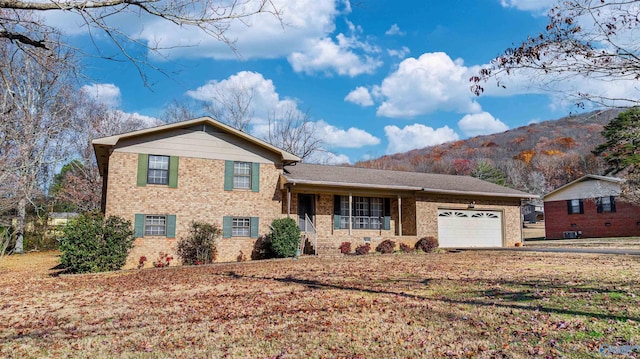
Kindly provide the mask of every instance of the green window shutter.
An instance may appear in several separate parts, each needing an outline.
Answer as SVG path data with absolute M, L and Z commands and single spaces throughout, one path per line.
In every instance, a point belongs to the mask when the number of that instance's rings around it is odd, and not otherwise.
M 340 229 L 341 216 L 339 215 L 335 215 L 334 213 L 334 229 Z
M 259 218 L 257 217 L 251 217 L 250 220 L 250 237 L 252 238 L 256 238 L 258 237 L 259 227 Z
M 341 215 L 341 209 L 340 205 L 341 197 L 337 195 L 334 195 L 334 229 L 340 229 Z
M 224 216 L 223 219 L 223 238 L 231 238 L 232 234 L 232 229 L 233 217 L 229 216 Z
M 234 161 L 226 160 L 225 163 L 224 184 L 224 190 L 227 191 L 233 190 L 233 183 L 234 165 Z
M 167 216 L 166 229 L 166 237 L 169 238 L 176 238 L 176 215 L 169 215 Z
M 259 192 L 259 187 L 260 163 L 252 163 L 251 178 L 251 188 L 253 192 Z
M 137 186 L 146 186 L 147 182 L 148 162 L 148 154 L 138 154 L 138 163 L 137 182 Z
M 169 181 L 168 186 L 171 188 L 177 188 L 178 186 L 178 171 L 179 157 L 177 156 L 172 156 L 170 157 L 169 166 Z
M 145 215 L 143 214 L 135 214 L 134 229 L 134 234 L 135 238 L 140 238 L 144 237 L 144 233 Z
M 390 230 L 391 228 L 390 221 L 391 223 L 391 218 L 390 216 L 386 216 L 384 217 L 383 228 L 385 230 Z
M 390 199 L 388 198 L 384 198 L 383 203 L 384 218 L 383 223 L 383 229 L 386 230 L 390 230 L 391 228 L 390 221 L 391 223 L 391 218 L 390 214 L 391 212 Z

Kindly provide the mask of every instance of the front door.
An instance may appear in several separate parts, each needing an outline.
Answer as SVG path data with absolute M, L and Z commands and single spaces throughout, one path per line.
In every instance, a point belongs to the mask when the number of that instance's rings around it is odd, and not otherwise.
M 314 208 L 314 203 L 315 195 L 311 194 L 298 194 L 298 208 L 299 224 L 301 231 L 305 232 L 307 230 L 306 225 L 305 216 L 309 218 L 313 222 L 313 217 L 315 213 Z

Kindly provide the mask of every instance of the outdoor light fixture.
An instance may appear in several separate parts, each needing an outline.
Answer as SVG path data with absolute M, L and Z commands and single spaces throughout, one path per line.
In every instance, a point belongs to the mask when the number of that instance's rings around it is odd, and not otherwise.
M 475 206 L 475 201 L 473 201 L 468 204 L 468 208 L 474 208 Z

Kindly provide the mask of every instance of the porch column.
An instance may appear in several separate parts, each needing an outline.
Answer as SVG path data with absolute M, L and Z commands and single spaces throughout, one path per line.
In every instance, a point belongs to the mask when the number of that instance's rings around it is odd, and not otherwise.
M 402 220 L 401 197 L 400 195 L 397 196 L 398 202 L 398 220 L 397 224 L 398 230 L 398 235 L 401 236 L 402 236 Z
M 350 237 L 352 234 L 352 193 L 349 193 L 349 219 L 348 223 L 349 235 Z
M 290 218 L 291 208 L 291 189 L 288 185 L 287 190 L 287 218 Z

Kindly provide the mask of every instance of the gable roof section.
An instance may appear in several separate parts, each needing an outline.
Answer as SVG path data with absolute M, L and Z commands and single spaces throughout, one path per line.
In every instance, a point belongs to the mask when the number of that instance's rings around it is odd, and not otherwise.
M 492 197 L 527 198 L 538 198 L 538 196 L 498 185 L 468 176 L 461 176 L 373 169 L 296 163 L 296 165 L 285 167 L 284 179 L 287 183 L 334 187 L 344 187 L 370 189 L 381 189 L 415 191 L 438 194 L 487 196 Z
M 579 178 L 560 187 L 546 194 L 543 198 L 545 200 L 552 196 L 554 196 L 569 189 L 569 188 L 588 181 L 602 181 L 616 185 L 620 185 L 624 180 L 616 177 L 604 176 L 588 174 Z
M 101 176 L 104 175 L 104 170 L 108 163 L 108 158 L 112 149 L 121 141 L 149 135 L 168 132 L 180 129 L 184 129 L 200 125 L 208 125 L 259 146 L 269 151 L 279 154 L 282 160 L 285 164 L 297 162 L 302 160 L 295 155 L 274 146 L 266 142 L 206 116 L 190 120 L 164 125 L 116 135 L 95 139 L 92 142 Z

